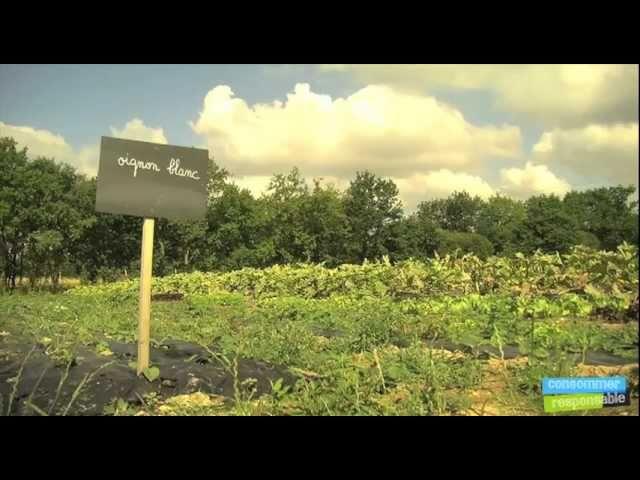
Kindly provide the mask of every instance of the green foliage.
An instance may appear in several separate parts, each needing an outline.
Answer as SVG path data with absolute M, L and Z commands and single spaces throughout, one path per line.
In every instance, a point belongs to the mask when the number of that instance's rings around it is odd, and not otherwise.
M 437 253 L 442 256 L 454 253 L 458 251 L 463 254 L 469 253 L 475 255 L 483 260 L 490 256 L 493 252 L 493 247 L 490 241 L 485 237 L 477 233 L 457 232 L 442 230 L 437 231 Z
M 304 230 L 312 241 L 308 254 L 309 261 L 316 263 L 322 263 L 328 266 L 335 266 L 345 261 L 345 245 L 348 240 L 348 220 L 343 201 L 343 194 L 330 184 L 323 187 L 316 178 L 312 192 L 305 198 L 302 207 L 302 221 Z
M 56 164 L 53 160 L 42 158 L 28 161 L 26 148 L 18 152 L 16 143 L 12 139 L 2 138 L 0 142 L 0 168 L 3 172 L 0 182 L 0 255 L 3 259 L 5 284 L 14 288 L 18 274 L 22 276 L 26 267 L 34 284 L 39 277 L 47 276 L 56 284 L 63 265 L 74 251 L 87 221 L 78 205 L 80 199 L 76 188 L 78 179 L 72 168 L 68 165 Z
M 248 190 L 241 190 L 236 185 L 228 184 L 223 186 L 219 195 L 210 202 L 207 213 L 207 230 L 205 236 L 206 247 L 208 254 L 201 266 L 205 269 L 235 269 L 247 266 L 259 266 L 268 265 L 273 255 L 273 251 L 265 251 L 256 237 L 256 232 L 264 232 L 265 217 L 260 215 L 258 202 L 253 198 Z
M 582 230 L 578 230 L 576 233 L 576 244 L 591 248 L 595 250 L 599 250 L 601 246 L 601 243 L 597 236 L 589 232 Z
M 370 260 L 380 258 L 388 253 L 385 244 L 390 238 L 390 226 L 399 221 L 402 215 L 402 211 L 398 188 L 393 181 L 380 178 L 369 172 L 358 172 L 345 193 L 344 204 L 345 213 L 349 222 L 349 250 L 357 261 Z
M 576 245 L 578 225 L 577 221 L 565 209 L 561 199 L 553 195 L 542 195 L 529 198 L 526 203 L 526 215 L 522 229 L 520 233 L 521 244 L 524 252 L 531 252 L 538 250 L 549 252 L 556 251 L 562 253 L 567 252 L 571 246 Z
M 513 367 L 514 384 L 522 391 L 529 395 L 533 395 L 539 399 L 541 396 L 541 379 L 548 377 L 565 377 L 572 376 L 575 371 L 575 362 L 564 356 L 560 356 L 559 358 L 533 359 L 529 361 L 523 366 L 517 366 Z
M 150 382 L 152 382 L 159 378 L 160 372 L 158 367 L 152 366 L 143 370 L 143 374 L 146 379 Z
M 471 254 L 445 256 L 424 261 L 408 260 L 392 264 L 387 261 L 341 266 L 332 269 L 319 265 L 278 265 L 264 269 L 246 268 L 230 272 L 177 274 L 155 279 L 152 286 L 154 293 L 209 294 L 223 292 L 239 293 L 254 298 L 293 296 L 305 298 L 324 298 L 336 295 L 401 298 L 478 293 L 499 293 L 526 296 L 546 294 L 564 294 L 581 290 L 595 298 L 587 287 L 597 289 L 607 296 L 629 303 L 638 292 L 638 260 L 637 247 L 625 244 L 613 252 L 599 252 L 583 247 L 574 247 L 565 255 L 551 255 L 538 252 L 529 256 L 518 254 L 512 258 L 492 257 L 483 260 Z M 136 298 L 138 287 L 137 279 L 103 285 L 78 287 L 68 291 L 69 295 L 88 295 L 105 294 L 118 299 Z
M 632 242 L 634 233 L 634 216 L 637 220 L 637 210 L 634 211 L 634 204 L 630 200 L 631 195 L 636 191 L 634 186 L 618 186 L 614 187 L 603 187 L 580 192 L 569 192 L 565 197 L 563 202 L 567 211 L 576 222 L 580 229 L 590 233 L 599 239 L 603 248 L 609 250 L 613 250 L 623 242 Z
M 496 254 L 511 255 L 522 250 L 518 236 L 522 230 L 524 221 L 526 217 L 526 209 L 523 203 L 500 195 L 497 195 L 490 198 L 483 206 L 478 215 L 478 225 L 477 232 L 489 239 L 493 246 Z
M 389 256 L 391 260 L 396 261 L 406 260 L 411 258 L 416 259 L 425 260 L 433 256 L 438 247 L 438 234 L 434 223 L 416 214 L 414 214 L 390 226 L 391 234 L 386 244 L 386 248 L 390 252 Z
M 350 263 L 418 260 L 428 263 L 437 256 L 472 253 L 483 260 L 491 254 L 514 258 L 518 252 L 567 253 L 574 244 L 613 250 L 627 241 L 637 246 L 638 226 L 637 203 L 628 200 L 634 188 L 617 186 L 570 193 L 562 200 L 552 196 L 536 196 L 523 203 L 499 195 L 484 201 L 465 192 L 455 192 L 447 198 L 421 202 L 416 212 L 404 216 L 395 183 L 368 172 L 358 172 L 344 193 L 316 178 L 311 189 L 297 169 L 273 176 L 267 193 L 255 199 L 248 190 L 238 188 L 229 173 L 210 159 L 207 217 L 198 222 L 176 222 L 160 219 L 156 222 L 153 271 L 156 277 L 198 271 L 227 272 L 250 267 L 261 268 L 287 264 L 321 264 L 330 268 Z M 76 276 L 87 282 L 122 280 L 138 277 L 140 248 L 141 218 L 104 214 L 94 212 L 96 181 L 75 173 L 72 168 L 47 159 L 30 159 L 11 138 L 0 140 L 0 164 L 4 173 L 0 182 L 0 259 L 5 287 L 13 288 L 15 284 L 37 286 L 45 279 L 56 289 L 60 276 Z M 472 292 L 481 272 L 473 271 Z
M 233 358 L 252 358 L 285 366 L 300 378 L 294 386 L 276 388 L 272 393 L 256 400 L 248 392 L 249 385 L 238 385 L 238 396 L 232 406 L 215 401 L 215 407 L 192 409 L 176 409 L 173 414 L 340 415 L 433 415 L 466 413 L 471 403 L 470 393 L 484 385 L 486 364 L 477 355 L 481 348 L 495 346 L 494 358 L 500 358 L 499 351 L 507 346 L 519 346 L 521 354 L 529 354 L 528 364 L 507 364 L 504 372 L 518 397 L 537 399 L 541 376 L 570 374 L 586 351 L 603 351 L 625 356 L 633 363 L 639 335 L 636 321 L 614 329 L 601 324 L 592 317 L 592 307 L 597 304 L 615 305 L 616 299 L 608 296 L 596 299 L 588 295 L 567 294 L 558 297 L 471 293 L 463 296 L 442 295 L 400 300 L 372 295 L 333 296 L 319 299 L 280 296 L 255 299 L 236 293 L 217 292 L 206 295 L 191 295 L 182 302 L 154 302 L 151 336 L 153 344 L 172 338 L 215 347 L 233 370 Z M 137 300 L 111 299 L 94 291 L 94 295 L 12 295 L 0 302 L 0 330 L 38 340 L 62 367 L 73 361 L 75 345 L 84 344 L 115 360 L 107 348 L 109 340 L 136 341 Z M 443 339 L 467 346 L 468 352 L 452 356 L 426 346 L 425 339 Z M 108 409 L 109 414 L 134 414 L 135 408 L 117 402 Z M 147 401 L 150 414 L 164 414 Z M 529 316 L 536 317 L 532 334 Z

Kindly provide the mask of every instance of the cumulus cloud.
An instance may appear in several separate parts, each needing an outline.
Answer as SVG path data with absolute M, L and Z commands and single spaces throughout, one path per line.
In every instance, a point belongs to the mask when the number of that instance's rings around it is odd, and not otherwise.
M 478 196 L 484 199 L 490 198 L 496 191 L 484 180 L 480 177 L 464 173 L 458 173 L 445 169 L 441 169 L 423 174 L 415 174 L 406 178 L 395 178 L 393 179 L 399 189 L 401 198 L 406 209 L 413 211 L 419 202 L 430 199 L 447 197 L 452 193 L 456 191 L 465 191 L 474 196 Z
M 97 143 L 79 148 L 75 148 L 67 142 L 63 136 L 43 129 L 38 129 L 28 126 L 15 126 L 0 122 L 0 136 L 13 137 L 18 143 L 19 148 L 27 147 L 29 157 L 33 158 L 41 156 L 67 163 L 75 167 L 78 172 L 91 176 L 95 176 L 97 172 L 99 155 L 99 143 Z M 110 127 L 111 135 L 117 137 L 159 143 L 168 143 L 162 128 L 154 128 L 148 127 L 139 119 L 132 119 L 121 129 Z
M 310 176 L 352 176 L 355 171 L 369 169 L 378 174 L 404 177 L 431 169 L 444 168 L 455 170 L 475 168 L 488 158 L 518 158 L 521 153 L 521 133 L 518 127 L 507 125 L 476 126 L 467 121 L 460 111 L 429 96 L 399 91 L 387 86 L 370 85 L 345 98 L 334 98 L 312 92 L 309 84 L 297 84 L 284 102 L 249 105 L 243 99 L 235 97 L 229 86 L 218 86 L 209 91 L 198 119 L 190 124 L 194 131 L 206 138 L 209 148 L 219 163 L 238 175 L 263 176 L 298 166 Z
M 487 91 L 495 94 L 495 103 L 498 108 L 527 116 L 540 121 L 547 126 L 577 127 L 595 122 L 604 123 L 638 121 L 638 65 L 369 65 L 359 64 L 354 65 L 322 65 L 319 70 L 327 72 L 341 72 L 351 75 L 362 84 L 381 83 L 412 91 L 438 88 Z
M 228 180 L 242 189 L 248 189 L 256 199 L 264 193 L 266 193 L 273 175 L 249 175 L 245 176 L 233 176 Z M 313 180 L 319 180 L 321 186 L 325 187 L 332 186 L 340 191 L 346 190 L 349 186 L 350 182 L 348 179 L 324 175 L 326 176 L 303 177 L 308 187 L 312 189 L 314 185 Z
M 114 127 L 110 128 L 112 136 L 125 139 L 144 141 L 162 144 L 167 144 L 168 142 L 165 136 L 162 128 L 157 128 L 147 127 L 142 120 L 138 118 L 134 118 L 125 124 L 124 129 L 118 129 Z
M 29 126 L 16 126 L 0 122 L 0 136 L 7 137 L 12 137 L 18 144 L 19 148 L 27 147 L 29 158 L 44 157 L 51 158 L 67 163 L 77 168 L 81 173 L 90 174 L 95 174 L 95 164 L 97 161 L 97 147 L 87 147 L 80 150 L 75 150 L 62 136 L 43 129 L 36 129 Z
M 524 199 L 533 195 L 546 194 L 555 194 L 562 197 L 571 190 L 570 184 L 565 180 L 557 176 L 545 165 L 535 165 L 531 162 L 527 162 L 524 168 L 506 168 L 501 170 L 500 174 L 502 182 L 500 190 L 510 196 Z
M 543 133 L 533 148 L 533 158 L 537 163 L 553 165 L 560 165 L 569 168 L 583 176 L 597 179 L 605 179 L 612 183 L 637 184 L 639 159 L 638 152 L 639 144 L 638 123 L 602 125 L 593 124 L 579 129 L 557 129 Z
M 266 192 L 272 176 L 243 176 L 239 177 L 232 177 L 229 182 L 236 184 L 240 188 L 249 190 L 254 197 L 257 198 L 261 196 L 265 192 Z

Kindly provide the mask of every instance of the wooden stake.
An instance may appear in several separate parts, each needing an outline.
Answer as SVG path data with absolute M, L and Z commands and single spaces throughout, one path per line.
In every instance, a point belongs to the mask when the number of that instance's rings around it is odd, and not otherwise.
M 139 320 L 138 329 L 138 347 L 137 374 L 140 375 L 149 365 L 150 318 L 151 288 L 154 229 L 154 218 L 145 218 L 143 223 L 140 274 Z

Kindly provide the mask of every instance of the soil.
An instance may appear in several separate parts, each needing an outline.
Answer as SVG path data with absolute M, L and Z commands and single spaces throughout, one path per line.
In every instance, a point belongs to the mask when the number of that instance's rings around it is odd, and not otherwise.
M 428 340 L 425 342 L 428 348 L 442 350 L 446 350 L 450 352 L 460 352 L 472 355 L 482 360 L 488 360 L 494 358 L 501 358 L 501 353 L 499 349 L 490 345 L 485 345 L 471 346 L 462 344 L 458 344 L 447 340 Z M 638 349 L 636 348 L 635 353 L 635 357 L 629 358 L 618 356 L 607 352 L 597 351 L 587 351 L 583 363 L 582 359 L 582 354 L 572 354 L 577 361 L 586 365 L 599 366 L 618 366 L 638 363 Z M 527 356 L 521 354 L 517 345 L 504 345 L 502 348 L 505 360 L 521 358 Z
M 627 316 L 630 320 L 633 320 L 638 321 L 640 316 L 640 300 L 639 296 L 636 296 L 635 300 L 631 303 L 626 312 Z
M 508 381 L 506 366 L 524 365 L 526 358 L 521 357 L 503 362 L 497 359 L 491 359 L 487 361 L 482 387 L 470 392 L 471 407 L 463 414 L 474 416 L 537 416 L 541 414 L 541 400 L 539 405 L 534 405 L 524 400 L 520 401 L 512 396 L 505 397 Z M 597 366 L 582 364 L 576 367 L 576 376 L 608 376 L 623 375 L 627 377 L 632 395 L 630 405 L 593 411 L 581 412 L 581 414 L 604 416 L 639 416 L 639 401 L 637 397 L 638 387 L 638 366 L 633 364 L 610 366 L 601 365 Z
M 179 301 L 183 299 L 184 295 L 181 293 L 162 293 L 160 294 L 154 294 L 151 296 L 151 300 L 154 301 Z
M 54 415 L 78 415 L 101 415 L 107 405 L 120 398 L 131 404 L 142 404 L 145 395 L 154 392 L 162 399 L 197 392 L 219 395 L 229 399 L 235 398 L 236 386 L 249 379 L 254 379 L 251 386 L 240 386 L 240 388 L 252 388 L 255 397 L 271 392 L 271 384 L 281 377 L 283 385 L 293 385 L 297 377 L 285 368 L 250 359 L 237 359 L 237 379 L 234 373 L 234 365 L 227 366 L 213 356 L 203 347 L 179 341 L 171 341 L 151 350 L 151 364 L 159 368 L 160 377 L 151 383 L 143 376 L 138 377 L 130 362 L 135 361 L 138 345 L 114 342 L 108 343 L 112 354 L 108 356 L 100 355 L 88 348 L 78 348 L 57 400 L 56 394 L 67 367 L 56 365 L 52 359 L 45 354 L 43 346 L 37 346 L 25 362 L 33 344 L 0 342 L 0 414 L 21 415 L 38 415 L 37 410 Z M 34 409 L 25 404 L 30 395 Z M 14 387 L 11 411 L 7 412 Z M 74 392 L 79 388 L 77 398 L 73 399 Z M 23 365 L 19 381 L 15 380 L 19 373 Z
M 619 311 L 612 307 L 598 307 L 592 312 L 592 316 L 601 320 L 608 322 L 628 323 L 632 321 L 638 321 L 640 311 L 639 299 L 637 296 L 629 306 L 626 311 Z
M 312 327 L 311 330 L 314 335 L 327 338 L 334 338 L 343 337 L 346 335 L 341 330 L 330 328 L 316 327 Z

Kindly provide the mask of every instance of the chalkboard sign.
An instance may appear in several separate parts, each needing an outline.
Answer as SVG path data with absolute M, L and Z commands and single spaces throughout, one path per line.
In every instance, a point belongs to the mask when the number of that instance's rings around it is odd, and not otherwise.
M 97 182 L 96 204 L 95 209 L 99 212 L 130 215 L 151 218 L 161 217 L 175 220 L 203 218 L 206 212 L 208 151 L 203 149 L 190 148 L 108 137 L 102 137 Z

